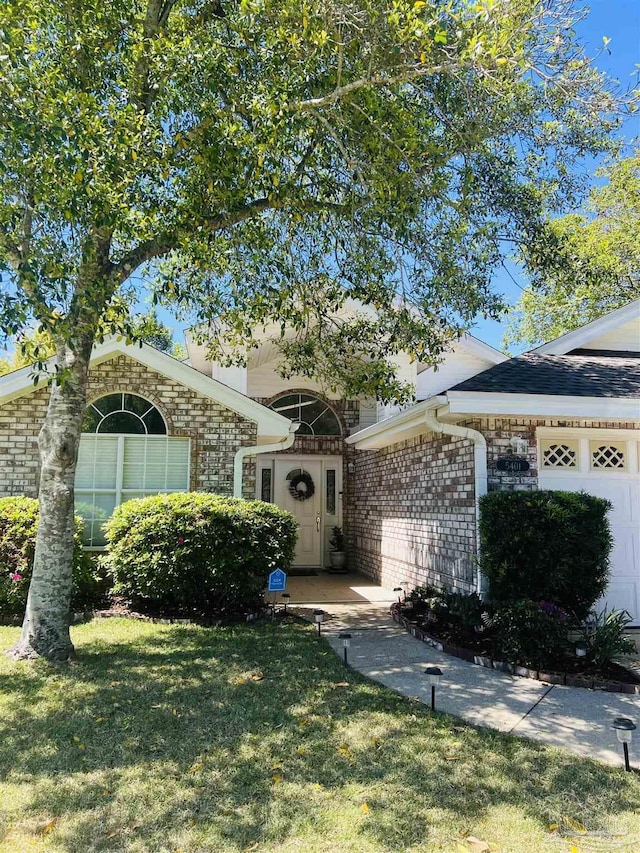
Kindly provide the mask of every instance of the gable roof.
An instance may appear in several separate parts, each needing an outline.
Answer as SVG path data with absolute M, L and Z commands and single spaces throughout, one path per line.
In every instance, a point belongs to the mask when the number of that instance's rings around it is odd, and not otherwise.
M 119 355 L 126 356 L 235 412 L 244 418 L 257 424 L 259 436 L 279 438 L 288 436 L 292 421 L 220 382 L 201 373 L 190 366 L 147 344 L 127 344 L 123 339 L 111 338 L 101 344 L 94 346 L 89 366 L 94 367 Z M 0 377 L 0 405 L 30 393 L 41 385 L 46 384 L 50 377 L 45 375 L 35 381 L 31 365 Z
M 582 348 L 591 341 L 611 332 L 620 327 L 640 318 L 640 298 L 608 313 L 601 317 L 571 332 L 565 334 L 532 350 L 532 352 L 542 355 L 564 355 L 578 348 Z M 640 325 L 638 344 L 634 349 L 640 349 Z
M 545 355 L 535 351 L 518 356 L 488 369 L 448 389 L 457 392 L 488 392 L 508 394 L 559 395 L 574 397 L 640 398 L 640 353 L 579 350 L 563 355 Z

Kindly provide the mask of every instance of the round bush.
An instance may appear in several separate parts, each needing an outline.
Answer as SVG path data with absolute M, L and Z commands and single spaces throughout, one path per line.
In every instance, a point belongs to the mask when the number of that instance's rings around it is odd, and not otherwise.
M 607 515 L 611 505 L 608 501 L 582 492 L 542 490 L 530 492 L 493 492 L 481 497 L 481 571 L 488 580 L 490 597 L 493 602 L 511 602 L 523 599 L 551 602 L 583 618 L 606 588 L 609 577 L 609 556 L 612 545 L 612 538 Z
M 24 613 L 32 570 L 38 521 L 38 500 L 23 496 L 0 498 L 0 616 L 20 616 Z M 103 591 L 92 561 L 82 550 L 82 520 L 76 517 L 76 531 L 73 564 L 72 609 L 80 610 L 98 603 L 102 597 Z
M 297 535 L 297 522 L 292 515 L 268 503 L 227 498 L 207 493 L 190 492 L 157 495 L 129 501 L 118 506 L 105 527 L 110 550 L 103 559 L 114 579 L 114 594 L 121 595 L 136 609 L 155 612 L 209 615 L 214 613 L 235 616 L 260 606 L 268 574 L 276 568 L 287 570 L 292 562 Z

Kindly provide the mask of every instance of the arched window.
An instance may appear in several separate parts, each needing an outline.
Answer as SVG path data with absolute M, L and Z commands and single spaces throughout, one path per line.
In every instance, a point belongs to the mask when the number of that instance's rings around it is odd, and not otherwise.
M 296 435 L 329 436 L 338 436 L 343 435 L 339 419 L 329 405 L 316 396 L 306 393 L 294 393 L 281 397 L 272 403 L 270 408 L 287 418 L 301 423 Z
M 75 482 L 76 513 L 84 519 L 84 542 L 87 547 L 100 548 L 105 545 L 104 524 L 118 505 L 124 501 L 162 492 L 188 491 L 190 482 L 190 441 L 188 437 L 169 436 L 165 421 L 158 409 L 143 397 L 124 391 L 103 396 L 88 406 L 83 419 Z
M 113 393 L 102 397 L 90 404 L 87 408 L 83 419 L 82 428 L 82 433 L 156 435 L 167 435 L 167 430 L 165 422 L 161 414 L 155 406 L 140 396 L 129 393 Z

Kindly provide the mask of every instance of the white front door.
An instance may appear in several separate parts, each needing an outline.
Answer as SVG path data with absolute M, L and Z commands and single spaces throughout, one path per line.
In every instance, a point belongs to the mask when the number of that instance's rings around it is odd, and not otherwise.
M 299 524 L 298 539 L 294 561 L 295 566 L 320 567 L 322 558 L 322 535 L 323 527 L 322 508 L 323 504 L 322 473 L 322 462 L 314 460 L 296 461 L 295 457 L 284 457 L 275 461 L 274 472 L 274 501 L 279 507 L 288 511 L 295 516 Z M 304 482 L 298 491 L 292 488 L 301 473 L 305 475 L 305 481 L 310 484 L 309 492 L 313 493 L 305 498 L 306 490 Z

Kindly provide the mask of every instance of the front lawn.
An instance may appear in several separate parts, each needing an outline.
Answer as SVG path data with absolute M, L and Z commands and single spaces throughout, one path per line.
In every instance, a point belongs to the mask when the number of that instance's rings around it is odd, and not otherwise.
M 346 851 L 481 851 L 487 849 L 516 853 L 569 851 L 572 843 L 558 833 L 573 826 L 579 850 L 640 850 L 640 778 L 539 745 L 467 726 L 400 697 L 347 669 L 309 627 L 275 625 L 214 629 L 104 619 L 73 629 L 80 662 L 66 670 L 0 659 L 0 851 L 100 851 L 210 853 L 221 851 Z M 17 638 L 17 629 L 1 628 L 0 647 L 9 647 Z M 580 838 L 580 823 L 590 834 Z

